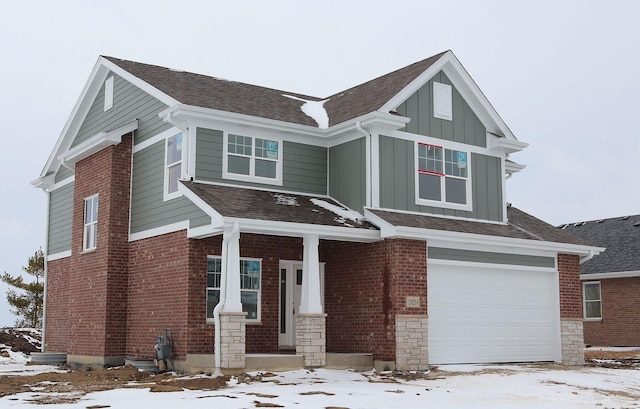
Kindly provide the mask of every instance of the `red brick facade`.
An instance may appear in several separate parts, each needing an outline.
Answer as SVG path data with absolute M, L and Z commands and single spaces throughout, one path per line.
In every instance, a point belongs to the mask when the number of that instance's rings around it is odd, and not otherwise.
M 325 298 L 327 352 L 354 352 L 373 353 L 376 360 L 395 360 L 395 314 L 426 314 L 427 303 L 426 268 L 426 242 L 396 239 L 367 244 L 363 243 L 328 242 L 321 246 L 326 257 L 325 278 Z M 405 296 L 419 296 L 421 301 L 420 308 L 406 308 Z
M 560 295 L 560 315 L 561 319 L 582 319 L 583 315 L 582 310 L 582 288 L 580 280 L 580 264 L 578 255 L 558 254 L 558 264 Z
M 69 317 L 69 280 L 71 273 L 71 257 L 61 259 L 47 262 L 46 314 L 45 325 L 45 338 L 44 342 L 47 351 L 52 352 L 67 352 L 68 333 L 67 329 Z
M 601 290 L 602 319 L 597 321 L 585 320 L 584 325 L 584 337 L 586 345 L 603 346 L 640 346 L 640 322 L 638 318 L 640 302 L 640 277 L 631 277 L 600 280 Z

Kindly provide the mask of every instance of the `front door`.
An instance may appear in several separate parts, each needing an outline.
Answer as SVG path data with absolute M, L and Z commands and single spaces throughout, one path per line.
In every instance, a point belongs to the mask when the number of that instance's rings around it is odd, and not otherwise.
M 295 323 L 294 314 L 298 311 L 300 303 L 302 286 L 303 268 L 302 262 L 280 260 L 280 298 L 279 329 L 279 345 L 281 349 L 286 349 L 295 347 Z M 320 270 L 321 302 L 324 310 L 324 264 L 320 263 Z

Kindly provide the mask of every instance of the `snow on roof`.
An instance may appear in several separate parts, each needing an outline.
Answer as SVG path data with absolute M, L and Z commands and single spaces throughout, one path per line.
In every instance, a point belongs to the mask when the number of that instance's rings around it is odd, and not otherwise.
M 319 129 L 327 129 L 329 126 L 329 118 L 327 112 L 324 107 L 324 105 L 328 100 L 328 99 L 320 101 L 313 101 L 307 100 L 297 97 L 291 95 L 283 94 L 284 98 L 285 97 L 304 102 L 304 103 L 301 107 L 301 109 L 305 114 L 313 119 L 318 125 Z
M 364 219 L 363 215 L 353 210 L 348 209 L 340 207 L 319 199 L 311 198 L 310 200 L 313 204 L 317 206 L 325 209 L 334 213 L 338 216 L 335 220 L 336 221 L 349 226 L 350 227 L 354 227 L 349 225 L 346 222 L 347 219 L 354 221 L 360 225 Z

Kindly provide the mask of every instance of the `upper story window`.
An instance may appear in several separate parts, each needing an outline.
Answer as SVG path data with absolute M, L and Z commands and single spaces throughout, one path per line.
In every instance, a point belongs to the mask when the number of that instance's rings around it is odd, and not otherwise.
M 584 282 L 583 285 L 583 302 L 584 318 L 591 320 L 598 320 L 602 319 L 601 296 L 601 289 L 600 282 Z
M 469 168 L 469 152 L 457 150 L 431 144 L 417 143 L 416 156 L 416 204 L 429 205 L 465 210 L 471 210 L 471 184 Z
M 106 111 L 113 107 L 114 91 L 114 78 L 113 76 L 108 78 L 105 82 L 104 87 L 105 87 L 104 92 L 104 111 Z
M 434 117 L 451 121 L 452 119 L 452 89 L 451 85 L 441 83 L 437 82 L 433 82 L 433 95 Z
M 261 259 L 256 259 L 240 258 L 240 274 L 241 296 L 242 310 L 247 313 L 246 320 L 249 322 L 260 322 L 261 282 Z M 213 310 L 218 303 L 220 298 L 220 292 L 222 268 L 222 259 L 218 256 L 209 256 L 207 262 L 207 282 L 206 315 L 207 319 L 213 319 Z
M 281 149 L 282 145 L 281 141 L 270 139 L 239 135 L 230 133 L 225 133 L 225 138 L 224 142 L 225 146 L 223 161 L 223 177 L 229 179 L 281 185 L 282 177 L 282 154 Z
M 181 177 L 182 167 L 182 133 L 178 133 L 178 134 L 171 136 L 166 139 L 166 146 L 165 153 L 166 151 L 165 168 L 165 200 L 171 199 L 180 195 L 178 188 L 178 181 Z
M 97 233 L 98 211 L 98 206 L 99 198 L 97 194 L 84 199 L 84 217 L 83 240 L 83 251 L 95 250 L 97 246 Z

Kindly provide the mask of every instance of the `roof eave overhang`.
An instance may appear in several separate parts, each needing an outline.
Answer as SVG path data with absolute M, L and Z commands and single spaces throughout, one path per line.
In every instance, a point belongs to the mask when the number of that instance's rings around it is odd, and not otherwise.
M 507 237 L 486 235 L 402 226 L 395 226 L 365 208 L 365 218 L 370 221 L 381 229 L 381 238 L 401 238 L 427 240 L 429 247 L 439 247 L 480 251 L 500 251 L 515 252 L 524 254 L 547 255 L 551 256 L 560 253 L 579 255 L 581 258 L 592 257 L 605 250 L 604 248 L 547 241 L 522 239 Z
M 580 274 L 580 280 L 585 281 L 606 279 L 629 278 L 640 277 L 640 271 L 624 271 L 622 272 L 610 272 L 604 273 Z
M 326 129 L 266 118 L 184 104 L 176 104 L 158 113 L 160 118 L 167 122 L 173 123 L 182 128 L 186 128 L 195 121 L 209 122 L 217 124 L 224 124 L 264 129 L 314 138 L 317 144 L 323 144 L 328 147 L 332 140 L 336 140 L 345 135 L 354 132 L 358 123 L 365 128 L 373 130 L 393 130 L 403 128 L 411 119 L 381 111 L 375 111 L 332 126 Z

